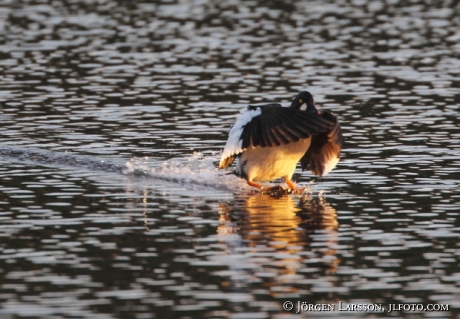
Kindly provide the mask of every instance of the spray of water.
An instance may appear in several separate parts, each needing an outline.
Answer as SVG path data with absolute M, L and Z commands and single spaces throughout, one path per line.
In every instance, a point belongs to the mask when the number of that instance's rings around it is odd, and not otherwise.
M 149 179 L 161 180 L 182 185 L 196 186 L 210 188 L 223 191 L 240 192 L 255 191 L 255 189 L 249 186 L 241 179 L 235 176 L 231 170 L 224 171 L 220 170 L 216 167 L 220 157 L 218 154 L 210 155 L 204 155 L 199 152 L 195 152 L 189 157 L 172 158 L 165 161 L 153 160 L 146 157 L 142 158 L 133 158 L 127 161 L 120 158 L 101 159 L 95 156 L 81 155 L 65 152 L 65 153 L 39 149 L 13 146 L 9 145 L 0 145 L 0 157 L 9 162 L 20 162 L 46 166 L 81 169 L 103 173 L 121 174 L 125 176 L 142 177 Z M 306 193 L 311 193 L 310 187 L 307 187 Z
M 124 164 L 126 168 L 122 171 L 126 175 L 143 176 L 156 179 L 160 179 L 174 182 L 182 184 L 188 184 L 199 185 L 224 190 L 228 190 L 232 191 L 250 189 L 244 182 L 229 171 L 218 171 L 215 164 L 218 160 L 218 156 L 203 156 L 202 153 L 195 152 L 188 158 L 174 158 L 160 162 L 153 162 L 146 158 L 134 158 Z

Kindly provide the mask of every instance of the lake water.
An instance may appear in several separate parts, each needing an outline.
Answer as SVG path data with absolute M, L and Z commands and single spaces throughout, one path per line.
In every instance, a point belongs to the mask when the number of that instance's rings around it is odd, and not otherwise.
M 0 318 L 29 318 L 173 318 L 286 319 L 303 317 L 340 318 L 460 318 L 460 191 L 460 4 L 456 1 L 363 1 L 359 0 L 263 1 L 165 0 L 147 4 L 139 1 L 71 0 L 1 1 L 0 9 Z M 243 181 L 216 168 L 229 129 L 240 109 L 251 103 L 278 102 L 286 106 L 301 89 L 312 92 L 319 108 L 332 110 L 341 121 L 345 140 L 340 164 L 327 176 L 320 179 L 298 169 L 295 182 L 308 189 L 303 195 L 285 195 L 278 198 L 252 191 Z M 447 311 L 387 310 L 397 304 L 449 306 Z M 385 312 L 339 310 L 350 305 L 382 305 Z M 301 304 L 332 306 L 334 311 L 297 311 Z M 295 308 L 289 312 L 282 308 L 288 300 Z

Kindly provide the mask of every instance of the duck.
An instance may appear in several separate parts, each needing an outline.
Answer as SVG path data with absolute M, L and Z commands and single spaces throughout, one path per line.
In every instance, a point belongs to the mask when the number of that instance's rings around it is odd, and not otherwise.
M 319 111 L 316 107 L 312 94 L 307 91 L 302 91 L 295 96 L 289 107 L 284 107 L 280 104 L 274 103 L 259 105 L 250 105 L 240 111 L 240 115 L 229 131 L 227 140 L 218 165 L 219 170 L 227 168 L 238 158 L 234 171 L 235 175 L 246 180 L 248 185 L 255 187 L 262 191 L 279 190 L 282 186 L 266 187 L 260 183 L 269 182 L 281 178 L 286 182 L 289 191 L 303 191 L 291 180 L 299 160 L 302 171 L 309 169 L 311 173 L 320 177 L 327 175 L 339 162 L 343 139 L 341 127 L 337 118 L 331 111 Z

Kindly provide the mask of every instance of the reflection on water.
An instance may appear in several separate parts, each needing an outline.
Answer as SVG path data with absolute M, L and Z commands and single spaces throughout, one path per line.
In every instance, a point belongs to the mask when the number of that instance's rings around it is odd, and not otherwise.
M 271 274 L 276 277 L 286 275 L 294 275 L 310 264 L 320 265 L 329 273 L 334 273 L 339 262 L 336 254 L 338 224 L 336 210 L 329 205 L 322 197 L 311 198 L 307 195 L 299 196 L 288 195 L 274 197 L 264 194 L 240 194 L 235 196 L 233 204 L 219 204 L 219 224 L 217 232 L 222 241 L 230 245 L 233 251 L 243 248 L 250 253 L 258 256 L 261 251 L 271 251 L 277 262 L 270 261 L 267 266 L 275 266 L 277 275 Z M 236 239 L 232 240 L 236 234 Z

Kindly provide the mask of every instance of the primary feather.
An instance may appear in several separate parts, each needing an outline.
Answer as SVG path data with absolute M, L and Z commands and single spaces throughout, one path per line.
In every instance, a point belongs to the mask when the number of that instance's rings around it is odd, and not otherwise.
M 243 152 L 245 148 L 242 147 L 243 142 L 241 139 L 244 127 L 255 117 L 261 114 L 261 108 L 251 109 L 249 107 L 241 110 L 240 112 L 241 114 L 229 132 L 229 137 L 225 146 L 219 165 L 218 169 L 224 169 L 233 162 L 235 156 Z

